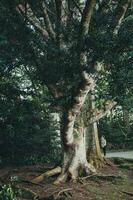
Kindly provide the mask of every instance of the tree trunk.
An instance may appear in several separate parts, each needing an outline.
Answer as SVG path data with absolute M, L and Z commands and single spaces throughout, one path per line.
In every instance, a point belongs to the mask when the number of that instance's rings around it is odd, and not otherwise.
M 87 159 L 89 162 L 90 163 L 97 168 L 102 165 L 103 165 L 103 159 L 100 148 L 99 140 L 98 135 L 98 131 L 97 122 L 96 122 L 92 124 L 86 129 L 87 131 L 87 133 L 86 134 L 90 136 L 89 139 L 90 140 L 86 142 L 90 144 L 88 146 L 87 149 Z M 95 99 L 94 95 L 90 94 L 89 103 L 90 105 L 89 106 L 91 110 L 95 109 Z
M 41 182 L 45 176 L 52 176 L 56 174 L 60 174 L 55 182 L 55 185 L 59 183 L 64 182 L 69 179 L 74 180 L 78 178 L 80 173 L 88 174 L 89 173 L 96 173 L 95 165 L 97 167 L 103 164 L 103 159 L 101 155 L 100 147 L 98 137 L 97 125 L 96 121 L 107 114 L 107 111 L 111 109 L 114 104 L 106 105 L 105 109 L 100 109 L 100 113 L 97 113 L 95 107 L 94 97 L 95 96 L 91 95 L 88 111 L 90 114 L 89 118 L 86 116 L 86 120 L 83 118 L 84 114 L 83 110 L 81 110 L 85 102 L 86 97 L 90 91 L 94 88 L 94 84 L 93 77 L 89 75 L 84 72 L 82 75 L 82 79 L 73 98 L 71 105 L 67 108 L 63 110 L 62 118 L 61 123 L 61 138 L 63 149 L 63 163 L 61 169 L 59 166 L 51 171 L 41 175 L 33 180 L 33 182 Z M 91 148 L 89 148 L 87 138 L 88 134 L 92 136 L 90 141 L 92 142 Z M 85 128 L 84 123 L 90 127 Z M 87 120 L 89 120 L 89 123 L 84 122 Z M 85 153 L 88 149 L 88 154 Z M 93 115 L 92 113 L 93 110 Z M 86 143 L 87 140 L 87 145 Z
M 90 132 L 89 133 L 90 137 L 89 144 L 87 151 L 87 159 L 89 163 L 90 163 L 97 168 L 103 165 L 103 158 L 101 153 L 99 141 L 98 136 L 98 132 L 97 123 L 95 122 L 96 123 L 92 124 L 90 128 L 88 128 Z
M 62 140 L 64 141 L 64 156 L 63 160 L 62 171 L 61 173 L 55 182 L 56 183 L 58 183 L 66 181 L 68 179 L 76 180 L 78 178 L 79 174 L 80 173 L 84 174 L 95 173 L 96 171 L 93 165 L 89 164 L 87 160 L 86 153 L 86 140 L 85 131 L 82 118 L 81 120 L 80 118 L 80 125 L 77 126 L 79 127 L 74 128 L 73 132 L 74 136 L 73 142 L 71 145 L 67 145 L 65 142 L 66 141 L 63 133 L 62 136 Z M 64 121 L 63 122 L 64 124 Z
M 130 132 L 130 115 L 128 110 L 126 106 L 123 106 L 123 119 L 125 130 L 126 130 L 125 137 L 127 137 Z

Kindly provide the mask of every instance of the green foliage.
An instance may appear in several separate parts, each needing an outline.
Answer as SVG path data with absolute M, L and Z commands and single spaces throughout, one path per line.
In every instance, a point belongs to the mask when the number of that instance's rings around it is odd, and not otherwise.
M 2 185 L 4 186 L 0 186 L 0 199 L 3 200 L 17 200 L 14 193 L 12 188 L 11 185 Z
M 133 126 L 131 124 L 130 127 L 129 133 L 126 128 L 126 127 L 123 122 L 123 119 L 120 113 L 119 114 L 118 116 L 117 114 L 117 118 L 114 118 L 108 117 L 104 119 L 102 119 L 98 125 L 99 129 L 99 133 L 100 135 L 104 134 L 107 140 L 107 145 L 108 149 L 131 149 L 132 151 L 133 138 L 132 134 L 133 130 Z
M 53 138 L 58 137 L 56 132 L 57 126 L 52 117 L 48 108 L 47 99 L 49 98 L 47 94 L 47 90 L 40 86 L 39 84 L 35 83 L 37 88 L 37 94 L 35 88 L 31 88 L 31 81 L 22 70 L 17 71 L 13 71 L 12 74 L 8 76 L 4 75 L 0 80 L 0 134 L 0 147 L 1 164 L 7 163 L 34 164 L 41 162 L 47 162 L 54 161 L 58 161 L 58 157 L 60 149 L 58 143 L 59 142 L 53 142 Z

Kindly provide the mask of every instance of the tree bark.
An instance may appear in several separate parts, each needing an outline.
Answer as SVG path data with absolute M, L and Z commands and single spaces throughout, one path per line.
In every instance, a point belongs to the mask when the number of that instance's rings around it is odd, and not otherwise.
M 120 0 L 116 9 L 114 16 L 114 20 L 112 24 L 112 27 L 111 28 L 113 29 L 113 33 L 116 35 L 117 34 L 119 30 L 125 15 L 127 11 L 128 7 L 131 2 L 131 0 Z
M 90 143 L 89 144 L 87 150 L 87 160 L 93 165 L 97 168 L 102 165 L 103 165 L 103 160 L 100 148 L 99 140 L 98 135 L 98 131 L 97 122 L 95 122 L 91 124 L 90 125 L 87 129 L 88 132 L 89 130 L 90 141 L 86 141 Z M 95 108 L 95 99 L 94 95 L 90 94 L 90 100 L 89 98 L 90 102 L 89 100 L 90 105 L 89 106 L 91 110 L 94 110 Z
M 70 179 L 74 181 L 78 178 L 79 174 L 80 173 L 84 173 L 86 174 L 91 173 L 95 173 L 96 171 L 96 169 L 89 163 L 88 163 L 86 155 L 86 142 L 85 131 L 83 121 L 79 116 L 80 120 L 80 122 L 77 128 L 74 128 L 73 135 L 74 133 L 74 137 L 72 145 L 65 145 L 64 148 L 64 156 L 63 160 L 62 171 L 61 173 L 55 182 L 55 184 L 66 181 L 68 179 Z M 64 134 L 62 134 L 62 138 L 65 142 Z
M 130 117 L 129 112 L 126 106 L 123 106 L 123 120 L 126 132 L 125 134 L 126 138 L 130 132 Z
M 87 150 L 87 159 L 89 163 L 90 163 L 97 168 L 103 165 L 104 163 L 104 161 L 101 153 L 100 146 L 99 142 L 98 133 L 97 123 L 96 122 L 92 124 L 90 129 L 90 133 L 89 133 L 91 138 L 90 139 L 90 144 Z

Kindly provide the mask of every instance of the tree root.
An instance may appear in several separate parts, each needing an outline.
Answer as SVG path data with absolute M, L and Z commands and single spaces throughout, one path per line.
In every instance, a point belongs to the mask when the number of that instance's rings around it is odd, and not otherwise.
M 91 174 L 96 174 L 96 169 L 91 163 L 87 163 L 87 166 Z
M 62 173 L 64 174 L 60 174 L 54 182 L 55 185 L 57 185 L 66 181 L 68 177 L 68 173 Z
M 117 175 L 119 176 L 113 175 L 107 175 L 95 174 L 91 174 L 91 175 L 79 178 L 78 180 L 79 182 L 80 183 L 84 185 L 84 182 L 88 179 L 90 179 L 96 181 L 98 183 L 100 183 L 102 181 L 108 181 L 112 182 L 117 181 L 122 182 L 124 179 L 124 177 Z
M 93 174 L 91 175 L 79 178 L 79 180 L 85 180 L 90 178 L 94 176 L 98 176 L 95 174 Z
M 90 163 L 86 162 L 83 166 L 77 165 L 73 165 L 75 164 L 71 165 L 64 173 L 64 170 L 60 167 L 59 166 L 42 174 L 35 178 L 30 182 L 35 183 L 36 183 L 36 184 L 41 182 L 43 181 L 45 177 L 50 177 L 55 175 L 60 174 L 54 182 L 55 185 L 65 182 L 70 178 L 73 182 L 76 182 L 78 179 L 78 172 L 79 168 L 87 174 L 85 175 L 92 174 L 96 174 L 96 170 L 94 166 Z
M 110 159 L 104 158 L 104 164 L 110 166 L 111 167 L 115 167 L 114 163 L 109 160 Z
M 81 167 L 81 170 L 84 171 L 85 171 L 86 175 L 91 174 L 95 175 L 96 174 L 96 170 L 94 166 L 89 163 L 86 163 L 85 165 L 78 167 L 77 168 L 73 166 L 69 167 L 66 172 L 63 173 L 63 172 L 60 174 L 54 182 L 55 185 L 68 181 L 66 180 L 69 179 L 74 182 L 78 181 L 78 170 L 80 169 L 77 169 Z
M 74 189 L 72 188 L 66 188 L 64 189 L 63 189 L 59 192 L 58 193 L 56 196 L 57 199 L 62 193 L 63 193 L 67 194 L 65 193 Z
M 72 192 L 73 188 L 62 188 L 61 190 L 57 190 L 52 193 L 48 196 L 46 197 L 42 197 L 38 199 L 41 200 L 45 200 L 43 199 L 49 200 L 50 199 L 54 200 L 59 199 L 67 199 L 65 198 L 70 199 L 71 196 L 72 198 L 71 190 Z
M 125 191 L 120 191 L 123 193 L 128 195 L 133 196 L 133 193 Z
M 49 170 L 46 172 L 33 179 L 32 180 L 33 183 L 38 183 L 43 181 L 45 177 L 50 177 L 55 175 L 61 173 L 61 166 L 60 168 L 59 166 L 51 170 Z
M 19 183 L 23 182 L 29 184 L 38 186 L 43 187 L 45 186 L 42 184 L 41 184 L 27 180 L 22 180 L 18 182 L 21 182 Z

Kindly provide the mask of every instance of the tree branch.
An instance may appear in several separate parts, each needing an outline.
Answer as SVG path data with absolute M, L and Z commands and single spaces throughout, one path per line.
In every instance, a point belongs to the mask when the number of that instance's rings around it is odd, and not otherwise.
M 92 110 L 91 115 L 91 116 L 88 120 L 87 118 L 87 122 L 84 124 L 87 126 L 91 125 L 89 124 L 93 124 L 93 123 L 98 121 L 109 113 L 109 112 L 116 104 L 116 102 L 107 101 L 101 109 L 96 109 Z
M 59 47 L 60 47 L 61 39 L 61 10 L 62 4 L 61 0 L 55 0 L 56 13 L 57 17 L 57 42 Z
M 62 106 L 54 105 L 51 104 L 49 107 L 49 109 L 51 109 L 55 111 L 56 112 L 64 112 L 65 110 L 66 109 Z
M 83 11 L 81 22 L 80 29 L 80 37 L 82 38 L 87 34 L 89 29 L 90 23 L 91 18 L 93 9 L 96 3 L 96 0 L 87 0 L 85 6 L 84 10 Z
M 113 29 L 113 33 L 116 35 L 117 34 L 119 30 L 125 15 L 129 5 L 131 1 L 132 0 L 120 0 L 118 5 L 114 14 L 114 19 L 113 23 L 111 27 Z
M 25 7 L 21 4 L 19 4 L 16 9 L 23 17 L 24 18 L 26 18 L 29 22 L 32 26 L 33 25 L 34 28 L 39 31 L 42 35 L 48 39 L 49 39 L 49 36 L 47 31 L 43 28 L 42 27 L 39 20 L 37 18 L 34 14 L 32 10 L 29 5 L 28 3 L 27 6 L 27 11 L 26 13 Z
M 84 41 L 85 37 L 88 33 L 89 28 L 90 24 L 90 22 L 92 14 L 93 9 L 96 3 L 96 0 L 87 0 L 84 8 L 83 11 L 82 17 L 80 25 L 79 39 L 78 44 L 79 55 L 79 59 L 80 67 L 83 68 L 84 68 L 84 65 L 86 68 L 87 62 L 87 52 L 84 50 L 83 49 Z
M 47 87 L 50 92 L 55 99 L 60 99 L 58 98 L 62 97 L 62 93 L 58 91 L 57 87 L 55 85 L 51 84 L 46 84 Z
M 77 114 L 79 114 L 82 106 L 83 106 L 84 103 L 87 95 L 90 90 L 91 90 L 94 85 L 94 76 L 91 74 L 89 74 L 84 71 L 82 73 L 82 79 L 72 100 L 72 102 L 66 113 L 64 113 L 64 118 L 65 122 L 62 131 L 62 133 L 65 134 L 65 137 L 62 138 L 66 140 L 64 141 L 63 141 L 65 145 L 73 145 L 74 138 L 73 134 L 73 130 L 74 124 Z
M 49 17 L 46 6 L 45 5 L 44 1 L 43 0 L 41 5 L 43 12 L 44 16 L 44 20 L 47 31 L 49 34 L 49 35 L 54 42 L 56 40 L 56 36 L 52 26 L 52 24 Z

